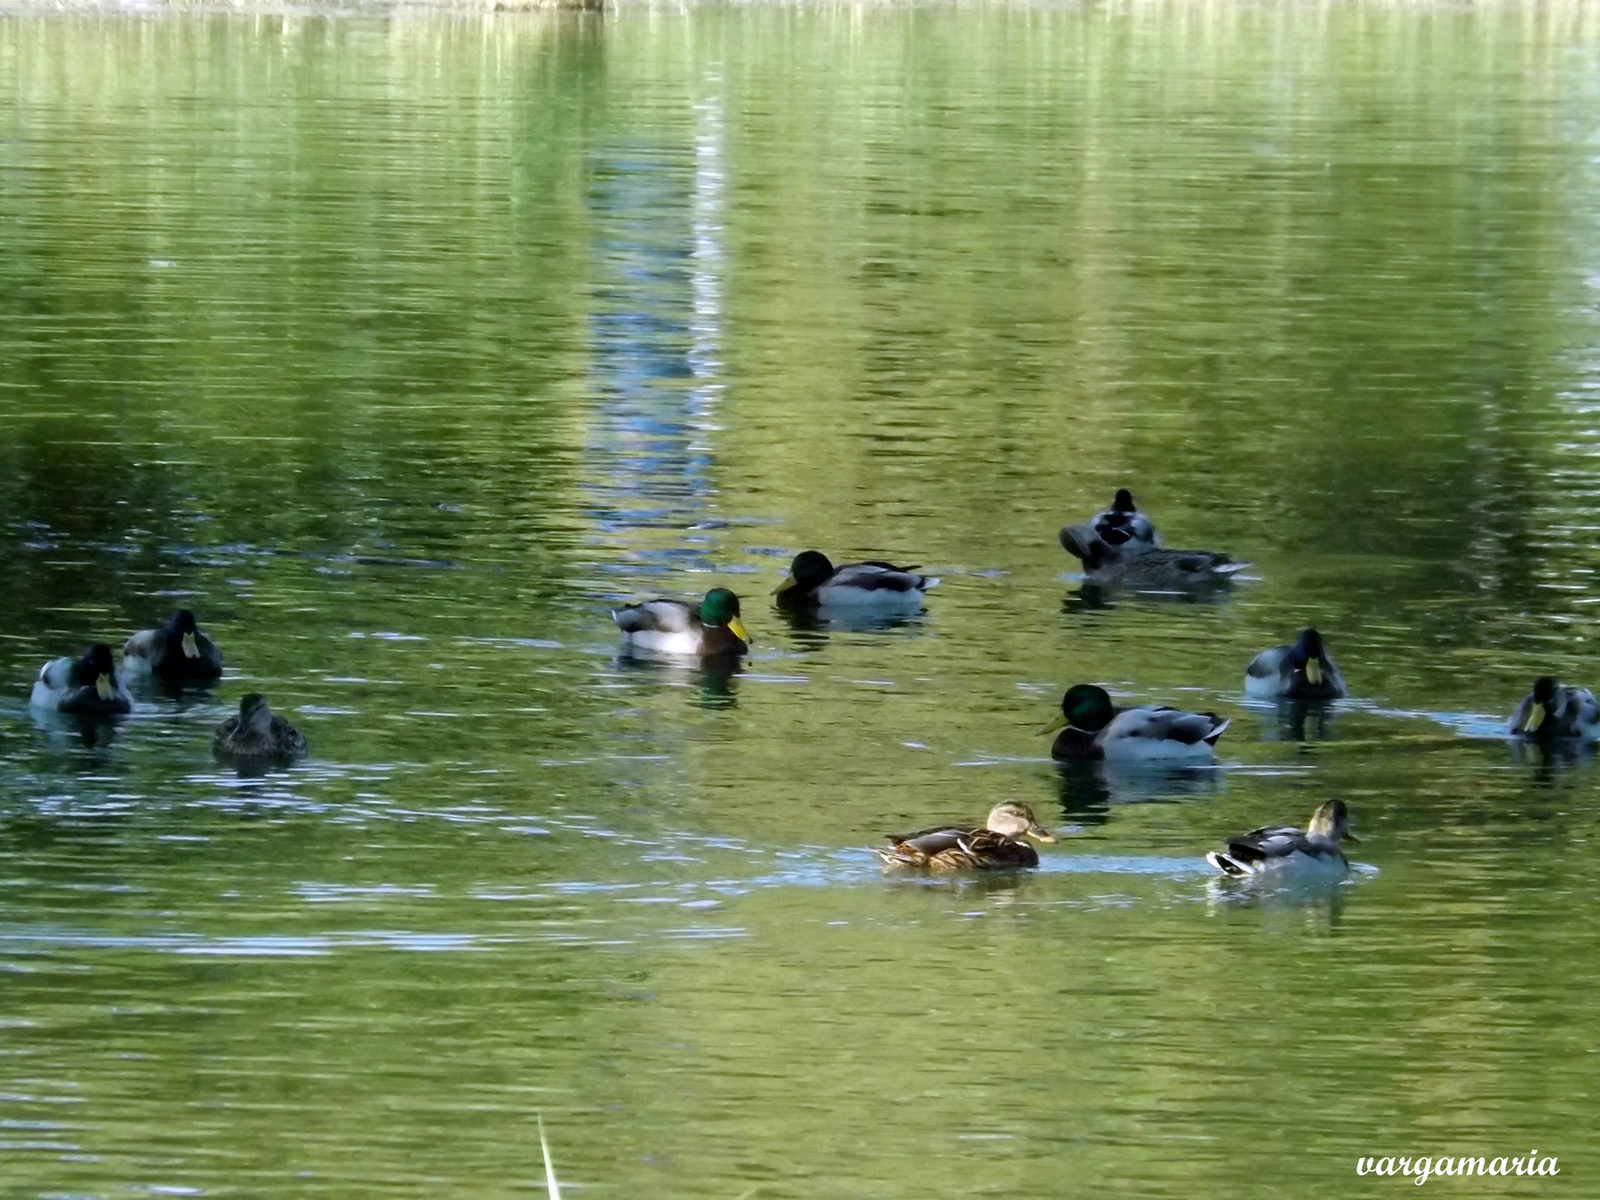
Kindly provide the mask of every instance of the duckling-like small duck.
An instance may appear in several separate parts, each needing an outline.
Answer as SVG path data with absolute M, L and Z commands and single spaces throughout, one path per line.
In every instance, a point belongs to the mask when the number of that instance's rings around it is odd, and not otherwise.
M 940 583 L 938 578 L 918 574 L 914 567 L 900 567 L 883 561 L 870 561 L 834 566 L 825 554 L 809 549 L 795 556 L 787 578 L 773 591 L 780 605 L 786 607 L 826 607 L 847 606 L 897 612 L 917 612 L 922 608 L 926 591 Z
M 219 679 L 223 672 L 222 656 L 215 644 L 199 630 L 194 612 L 181 608 L 160 628 L 146 630 L 129 637 L 123 648 L 123 668 L 130 673 L 149 673 L 170 683 L 207 683 Z
M 977 828 L 954 826 L 932 828 L 900 836 L 886 835 L 890 845 L 873 849 L 886 866 L 894 869 L 921 868 L 937 871 L 1031 868 L 1039 865 L 1038 853 L 1022 838 L 1029 837 L 1044 843 L 1054 842 L 1054 837 L 1039 824 L 1028 805 L 1008 800 L 996 805 L 990 812 L 983 827 Z
M 1315 628 L 1306 628 L 1293 645 L 1279 646 L 1262 651 L 1248 664 L 1245 681 L 1247 695 L 1263 699 L 1328 700 L 1345 697 L 1347 690 L 1341 675 L 1325 648 L 1321 636 Z
M 1121 487 L 1116 493 L 1110 507 L 1093 517 L 1088 523 L 1102 540 L 1125 555 L 1142 553 L 1160 547 L 1160 541 L 1153 524 L 1146 515 L 1138 510 L 1129 490 Z
M 132 711 L 132 697 L 116 673 L 109 645 L 95 642 L 81 659 L 65 657 L 47 662 L 41 669 L 31 692 L 30 703 L 33 707 L 70 714 L 91 715 L 125 714 Z
M 1063 548 L 1083 563 L 1085 583 L 1104 588 L 1124 587 L 1135 590 L 1176 592 L 1195 592 L 1229 587 L 1234 575 L 1248 567 L 1249 563 L 1235 562 L 1226 553 L 1146 547 L 1135 551 L 1128 549 L 1132 542 L 1117 547 L 1106 541 L 1091 523 L 1063 527 L 1058 535 Z
M 303 756 L 307 750 L 307 739 L 284 718 L 273 713 L 265 697 L 257 692 L 242 697 L 238 714 L 228 717 L 217 728 L 213 736 L 212 751 L 217 758 L 239 761 L 292 760 Z
M 1359 843 L 1359 839 L 1349 833 L 1347 808 L 1342 800 L 1334 799 L 1319 805 L 1305 830 L 1290 826 L 1260 828 L 1230 839 L 1224 849 L 1206 853 L 1207 861 L 1226 876 L 1249 877 L 1281 872 L 1299 875 L 1342 876 L 1348 871 L 1348 862 L 1340 847 L 1342 842 Z
M 687 655 L 742 655 L 748 652 L 751 639 L 741 620 L 739 599 L 731 590 L 719 587 L 708 592 L 698 608 L 676 600 L 658 599 L 613 610 L 612 617 L 629 646 L 650 652 Z
M 1114 707 L 1108 692 L 1096 685 L 1078 684 L 1067 690 L 1062 701 L 1062 715 L 1039 732 L 1044 733 L 1060 732 L 1052 746 L 1052 757 L 1063 762 L 1098 760 L 1131 762 L 1156 760 L 1211 759 L 1215 744 L 1230 722 L 1213 713 L 1194 713 L 1165 706 Z
M 1508 721 L 1508 731 L 1513 736 L 1544 741 L 1579 739 L 1586 741 L 1600 740 L 1600 703 L 1589 688 L 1561 687 L 1554 676 L 1544 676 L 1536 679 L 1531 693 L 1522 700 Z

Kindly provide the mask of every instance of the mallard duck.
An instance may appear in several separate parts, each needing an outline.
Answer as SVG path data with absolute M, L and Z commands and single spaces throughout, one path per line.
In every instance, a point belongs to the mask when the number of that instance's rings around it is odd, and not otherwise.
M 220 678 L 223 672 L 222 656 L 214 643 L 199 630 L 194 613 L 186 608 L 174 613 L 165 626 L 136 633 L 127 640 L 123 648 L 123 669 L 131 673 L 147 672 L 169 682 L 209 682 Z
M 1320 635 L 1314 628 L 1306 628 L 1292 646 L 1279 646 L 1262 651 L 1248 665 L 1244 682 L 1247 695 L 1263 699 L 1326 700 L 1341 698 L 1347 694 L 1346 686 L 1334 662 L 1327 654 Z
M 740 601 L 732 591 L 719 587 L 708 592 L 698 609 L 677 600 L 657 599 L 613 610 L 612 617 L 629 646 L 652 652 L 689 655 L 741 655 L 747 653 L 751 639 L 740 618 Z
M 1090 523 L 1063 527 L 1058 535 L 1062 546 L 1084 564 L 1086 583 L 1104 588 L 1123 587 L 1139 590 L 1170 591 L 1195 591 L 1228 587 L 1236 574 L 1250 564 L 1233 561 L 1227 554 L 1207 551 L 1146 548 L 1137 552 L 1109 544 Z
M 32 690 L 30 702 L 34 707 L 72 714 L 104 715 L 130 713 L 133 706 L 132 698 L 115 671 L 110 648 L 101 642 L 92 645 L 81 659 L 65 657 L 47 662 L 41 669 Z
M 1193 713 L 1165 706 L 1114 707 L 1107 691 L 1095 685 L 1077 684 L 1064 693 L 1061 715 L 1040 733 L 1060 732 L 1052 747 L 1052 757 L 1060 761 L 1106 760 L 1115 762 L 1212 758 L 1214 744 L 1228 727 L 1229 721 L 1212 713 Z
M 304 736 L 284 718 L 273 713 L 264 696 L 258 693 L 249 693 L 241 699 L 238 714 L 228 717 L 217 728 L 213 736 L 212 753 L 219 758 L 234 760 L 291 760 L 306 754 L 307 742 Z
M 1536 679 L 1531 693 L 1522 700 L 1508 722 L 1508 731 L 1514 736 L 1540 740 L 1581 739 L 1585 741 L 1600 740 L 1600 703 L 1589 688 L 1560 687 L 1556 677 L 1544 676 Z
M 834 606 L 868 607 L 884 610 L 916 612 L 922 608 L 926 591 L 940 583 L 938 578 L 917 574 L 914 567 L 900 567 L 883 561 L 868 561 L 836 566 L 821 552 L 809 550 L 796 555 L 786 578 L 774 591 L 780 605 L 787 607 Z
M 1227 876 L 1242 877 L 1284 872 L 1341 876 L 1348 871 L 1348 863 L 1341 849 L 1341 842 L 1360 843 L 1348 830 L 1348 814 L 1344 801 L 1335 799 L 1319 805 L 1305 830 L 1290 826 L 1260 828 L 1230 839 L 1224 849 L 1206 853 L 1208 862 Z
M 1150 519 L 1138 510 L 1128 489 L 1122 488 L 1116 492 L 1111 507 L 1094 516 L 1089 523 L 1100 538 L 1110 546 L 1119 549 L 1124 555 L 1135 554 L 1160 547 L 1160 540 Z
M 1054 837 L 1038 823 L 1028 806 L 1019 802 L 1007 801 L 996 805 L 990 812 L 983 827 L 975 828 L 955 826 L 931 828 L 900 836 L 886 835 L 890 845 L 873 849 L 889 868 L 924 868 L 937 871 L 976 869 L 981 870 L 1036 867 L 1039 861 L 1037 852 L 1021 838 L 1030 837 L 1041 842 L 1054 842 Z

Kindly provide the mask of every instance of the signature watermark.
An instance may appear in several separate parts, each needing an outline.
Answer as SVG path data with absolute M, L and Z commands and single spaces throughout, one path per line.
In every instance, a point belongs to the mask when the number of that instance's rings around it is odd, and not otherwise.
M 1365 1157 L 1357 1159 L 1356 1172 L 1359 1176 L 1367 1175 L 1413 1177 L 1415 1184 L 1421 1185 L 1431 1177 L 1467 1175 L 1525 1175 L 1552 1176 L 1560 1173 L 1556 1157 L 1537 1158 L 1537 1150 L 1531 1150 L 1526 1157 L 1423 1157 L 1413 1156 Z

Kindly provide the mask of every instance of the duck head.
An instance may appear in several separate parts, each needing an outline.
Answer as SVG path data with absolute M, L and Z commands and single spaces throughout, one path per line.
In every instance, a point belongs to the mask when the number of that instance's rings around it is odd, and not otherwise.
M 189 659 L 196 659 L 202 656 L 197 644 L 198 629 L 196 617 L 192 611 L 187 609 L 181 609 L 174 613 L 169 623 L 169 640 L 178 640 L 183 656 Z
M 1359 844 L 1361 840 L 1348 831 L 1348 810 L 1343 800 L 1335 799 L 1323 803 L 1316 809 L 1309 824 L 1307 832 L 1310 836 L 1328 840 L 1335 843 L 1344 842 Z
M 701 605 L 699 614 L 702 625 L 709 627 L 726 627 L 737 637 L 748 645 L 753 641 L 740 619 L 740 600 L 731 590 L 719 587 L 708 592 Z
M 1314 686 L 1323 683 L 1324 669 L 1327 662 L 1321 636 L 1315 628 L 1307 628 L 1301 633 L 1292 650 L 1292 661 L 1295 668 L 1303 672 L 1307 681 Z
M 1557 678 L 1552 676 L 1542 676 L 1535 680 L 1532 695 L 1533 702 L 1522 726 L 1521 732 L 1531 734 L 1539 730 L 1554 707 L 1559 686 Z
M 264 735 L 270 732 L 273 714 L 265 697 L 259 693 L 250 693 L 241 698 L 239 713 L 240 726 L 256 734 Z
M 986 828 L 991 831 L 1015 839 L 1030 837 L 1042 843 L 1052 843 L 1057 839 L 1040 825 L 1028 805 L 1014 801 L 1005 801 L 995 806 L 990 812 L 986 821 Z
M 95 643 L 90 647 L 81 661 L 78 672 L 80 684 L 85 685 L 92 680 L 101 701 L 111 700 L 115 690 L 116 677 L 111 650 L 105 643 Z
M 1062 714 L 1039 732 L 1043 734 L 1052 733 L 1069 726 L 1087 732 L 1097 732 L 1109 724 L 1116 712 L 1108 693 L 1097 685 L 1078 684 L 1069 689 L 1064 695 L 1061 706 Z
M 824 582 L 835 573 L 835 568 L 826 555 L 815 550 L 807 550 L 795 556 L 786 579 L 773 591 L 776 596 L 797 587 L 808 589 Z

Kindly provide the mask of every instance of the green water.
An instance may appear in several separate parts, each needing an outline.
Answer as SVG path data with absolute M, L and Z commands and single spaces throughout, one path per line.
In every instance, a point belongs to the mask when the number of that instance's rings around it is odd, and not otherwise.
M 1559 1178 L 1428 1182 L 1455 1195 L 1594 1195 L 1600 1020 L 1593 1003 L 1600 821 L 1593 756 L 1518 755 L 1495 729 L 1537 672 L 1600 685 L 1592 638 L 1600 554 L 1600 25 L 1580 6 L 1172 5 L 634 9 L 593 17 L 12 16 L 0 18 L 0 904 L 0 1196 L 500 1197 L 539 1191 L 538 1113 L 568 1191 L 600 1197 L 1389 1196 L 1409 1181 L 1355 1176 L 1361 1155 L 1559 1155 Z M 155 698 L 94 745 L 25 707 L 40 662 L 152 624 L 182 603 L 195 608 L 230 663 L 214 695 Z M 1059 775 L 1036 732 L 1074 680 L 1231 715 L 1214 771 Z M 1127 484 L 1173 544 L 1231 550 L 1253 576 L 1220 603 L 1085 602 L 1054 531 L 1102 507 Z M 865 848 L 885 830 L 978 816 L 1004 796 L 1027 800 L 1062 838 L 1025 878 L 887 881 Z M 923 618 L 887 628 L 795 628 L 767 605 L 791 554 L 804 548 L 921 563 L 944 578 Z M 1317 894 L 1242 896 L 1210 887 L 1201 854 L 1231 832 L 1305 816 L 1329 794 L 1349 800 L 1362 870 Z M 756 653 L 731 677 L 621 659 L 607 608 L 649 594 L 699 595 L 716 583 L 741 592 Z M 1354 694 L 1301 732 L 1242 696 L 1249 656 L 1316 622 Z M 209 729 L 256 689 L 306 731 L 312 756 L 293 770 L 244 779 L 209 760 Z

